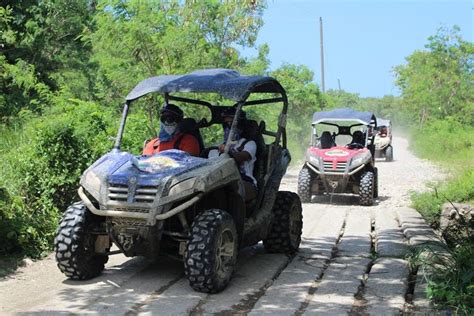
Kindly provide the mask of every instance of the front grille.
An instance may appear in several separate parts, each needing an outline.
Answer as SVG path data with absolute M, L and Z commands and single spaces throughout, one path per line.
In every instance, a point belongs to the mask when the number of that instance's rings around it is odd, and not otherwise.
M 133 197 L 133 201 L 140 203 L 152 203 L 155 199 L 156 195 L 158 191 L 158 188 L 154 186 L 138 186 L 135 191 L 135 193 Z M 109 186 L 108 197 L 110 201 L 123 202 L 128 202 L 129 187 L 125 185 L 120 185 L 114 184 Z
M 335 168 L 333 168 L 334 165 L 332 161 L 324 161 L 323 164 L 324 172 L 327 173 L 344 173 L 346 169 L 346 162 L 337 162 L 335 166 Z
M 109 200 L 114 201 L 125 202 L 127 201 L 128 193 L 128 186 L 122 185 L 118 185 L 114 184 L 109 186 L 109 192 L 108 196 Z
M 155 197 L 158 191 L 157 187 L 151 186 L 139 186 L 136 191 L 135 196 L 135 201 L 137 202 L 152 203 L 155 199 Z

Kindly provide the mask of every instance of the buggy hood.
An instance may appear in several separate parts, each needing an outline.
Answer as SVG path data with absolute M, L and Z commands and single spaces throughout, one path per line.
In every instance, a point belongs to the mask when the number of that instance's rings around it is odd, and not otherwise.
M 324 122 L 350 121 L 356 121 L 365 125 L 377 125 L 376 119 L 373 113 L 369 112 L 360 112 L 352 109 L 346 108 L 337 109 L 330 111 L 315 112 L 313 115 L 313 125 Z
M 117 185 L 128 186 L 131 181 L 140 186 L 159 186 L 163 180 L 165 181 L 171 176 L 178 176 L 186 172 L 189 172 L 202 166 L 210 164 L 208 159 L 190 156 L 188 153 L 178 150 L 168 150 L 151 156 L 134 156 L 128 153 L 123 152 L 117 153 L 108 153 L 95 162 L 84 174 L 87 178 L 90 170 L 102 182 L 106 182 L 113 185 Z M 83 186 L 87 186 L 87 182 L 80 181 Z
M 163 75 L 149 78 L 140 82 L 126 97 L 127 102 L 132 101 L 152 92 L 167 93 L 187 92 L 218 93 L 223 97 L 237 102 L 246 100 L 250 93 L 254 92 L 263 93 L 279 93 L 286 96 L 285 90 L 276 79 L 264 76 L 248 76 L 240 75 L 237 71 L 228 69 L 206 69 L 204 70 L 198 70 L 188 74 L 180 75 Z

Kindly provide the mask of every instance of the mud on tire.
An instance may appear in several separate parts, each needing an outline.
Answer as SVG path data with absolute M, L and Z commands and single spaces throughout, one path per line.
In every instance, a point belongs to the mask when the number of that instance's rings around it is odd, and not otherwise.
M 375 184 L 374 173 L 371 171 L 365 171 L 361 176 L 360 180 L 359 195 L 359 201 L 360 205 L 365 206 L 369 206 L 373 205 L 374 201 L 374 196 Z
M 95 242 L 98 235 L 90 233 L 98 223 L 97 217 L 89 211 L 82 202 L 77 202 L 70 206 L 65 212 L 60 222 L 54 241 L 54 250 L 56 254 L 56 259 L 58 267 L 69 279 L 84 280 L 92 278 L 100 274 L 104 268 L 105 263 L 108 261 L 108 256 L 95 253 Z
M 224 289 L 230 281 L 233 273 L 237 257 L 238 245 L 238 237 L 233 218 L 229 213 L 219 209 L 213 209 L 205 211 L 194 219 L 191 229 L 191 233 L 187 242 L 184 257 L 184 263 L 185 273 L 188 279 L 190 285 L 195 291 L 210 293 L 215 293 Z
M 300 199 L 298 195 L 292 192 L 282 191 L 278 191 L 273 209 L 274 217 L 270 230 L 266 239 L 263 240 L 264 246 L 268 252 L 279 253 L 293 253 L 298 250 L 301 240 L 303 221 L 302 208 Z
M 298 177 L 298 194 L 300 198 L 302 203 L 307 203 L 311 202 L 311 195 L 312 177 L 311 172 L 305 165 L 301 170 Z

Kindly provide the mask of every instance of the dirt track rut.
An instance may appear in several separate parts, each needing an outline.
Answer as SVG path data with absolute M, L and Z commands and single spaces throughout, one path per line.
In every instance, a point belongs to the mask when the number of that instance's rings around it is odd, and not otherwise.
M 423 190 L 427 181 L 441 179 L 442 175 L 430 164 L 418 159 L 408 152 L 406 139 L 394 138 L 395 162 L 376 161 L 379 172 L 379 199 L 374 207 L 362 207 L 357 204 L 357 198 L 352 196 L 339 196 L 331 199 L 323 197 L 304 206 L 303 240 L 299 252 L 293 257 L 265 253 L 261 245 L 245 249 L 240 255 L 234 278 L 226 290 L 220 294 L 208 295 L 192 291 L 184 277 L 182 263 L 170 258 L 163 258 L 156 264 L 141 258 L 126 258 L 120 255 L 111 257 L 103 274 L 92 280 L 81 282 L 67 280 L 57 269 L 52 255 L 20 269 L 17 273 L 0 281 L 0 314 L 91 314 L 132 315 L 243 314 L 257 315 L 266 314 L 288 315 L 367 314 L 397 314 L 412 305 L 412 289 L 407 261 L 403 258 L 409 246 L 433 237 L 433 233 L 426 225 L 417 212 L 409 208 L 409 190 Z M 298 167 L 288 171 L 282 184 L 282 190 L 296 191 Z M 415 291 L 415 305 L 419 302 Z

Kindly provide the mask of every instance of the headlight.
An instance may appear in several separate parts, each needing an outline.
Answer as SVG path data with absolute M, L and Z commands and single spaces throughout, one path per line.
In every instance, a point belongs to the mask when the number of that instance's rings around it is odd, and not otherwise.
M 316 166 L 319 166 L 320 160 L 320 158 L 315 156 L 310 156 L 309 159 L 310 163 Z
M 312 165 L 319 166 L 320 162 L 320 157 L 312 154 L 308 151 L 306 153 L 306 161 L 310 162 Z
M 98 195 L 100 191 L 101 182 L 98 176 L 92 171 L 88 171 L 85 175 L 81 184 L 86 188 L 86 190 L 92 193 L 94 193 L 90 191 L 96 191 Z
M 193 188 L 196 181 L 196 178 L 191 178 L 184 180 L 173 185 L 172 186 L 169 191 L 169 194 L 167 195 L 172 195 L 177 194 L 183 191 L 189 190 Z
M 361 153 L 353 157 L 350 164 L 351 167 L 355 167 L 360 165 L 371 158 L 371 156 L 370 152 L 366 151 L 366 152 Z

